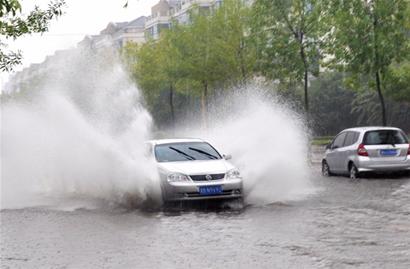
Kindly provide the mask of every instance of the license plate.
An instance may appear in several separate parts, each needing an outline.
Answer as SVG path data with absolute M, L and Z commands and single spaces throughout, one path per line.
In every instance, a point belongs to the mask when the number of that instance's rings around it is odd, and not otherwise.
M 395 149 L 383 149 L 385 150 L 380 150 L 380 155 L 383 156 L 395 156 L 397 154 L 397 150 Z
M 219 186 L 203 186 L 199 187 L 199 191 L 200 195 L 212 195 L 221 194 L 222 192 L 222 187 L 218 185 Z

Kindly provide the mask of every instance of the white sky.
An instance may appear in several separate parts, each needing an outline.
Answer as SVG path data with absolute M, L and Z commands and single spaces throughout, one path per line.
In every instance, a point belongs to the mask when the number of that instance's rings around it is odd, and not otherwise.
M 57 50 L 73 47 L 87 35 L 98 34 L 110 22 L 114 22 L 129 21 L 143 15 L 150 15 L 150 7 L 160 0 L 128 0 L 128 8 L 122 8 L 127 0 L 66 0 L 66 4 L 63 15 L 50 23 L 49 31 L 42 35 L 38 34 L 22 36 L 16 40 L 8 40 L 10 50 L 21 50 L 23 54 L 23 65 L 16 67 L 14 71 L 18 71 L 32 63 L 39 63 L 43 61 L 47 55 L 51 55 Z M 29 13 L 35 5 L 45 8 L 51 0 L 21 0 L 23 11 L 23 15 Z M 8 79 L 9 73 L 2 73 L 0 76 L 0 86 L 4 85 Z

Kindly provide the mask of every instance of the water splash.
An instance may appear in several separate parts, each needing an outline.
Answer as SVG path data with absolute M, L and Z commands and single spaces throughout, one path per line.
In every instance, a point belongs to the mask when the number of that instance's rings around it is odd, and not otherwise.
M 110 54 L 98 55 L 83 50 L 73 50 L 69 56 L 54 59 L 50 68 L 39 82 L 33 83 L 16 98 L 2 103 L 1 194 L 1 208 L 48 206 L 61 208 L 96 207 L 100 201 L 111 204 L 139 205 L 149 197 L 159 202 L 160 192 L 155 165 L 144 156 L 144 142 L 151 137 L 151 117 L 142 105 L 138 89 L 131 83 L 116 57 Z M 251 85 L 240 89 L 235 89 L 232 94 L 222 96 L 216 100 L 210 110 L 209 127 L 206 131 L 193 123 L 178 127 L 176 133 L 180 136 L 200 137 L 208 140 L 224 153 L 233 154 L 233 162 L 241 171 L 244 178 L 247 203 L 264 204 L 301 198 L 312 192 L 307 161 L 308 141 L 308 132 L 303 119 L 276 96 L 258 86 Z
M 131 201 L 139 203 L 147 198 L 147 194 L 158 193 L 158 186 L 153 182 L 156 178 L 155 166 L 147 160 L 144 154 L 144 143 L 150 135 L 151 117 L 141 105 L 139 92 L 130 82 L 118 62 L 113 57 L 107 62 L 101 62 L 101 58 L 82 51 L 74 51 L 68 61 L 54 61 L 54 75 L 45 77 L 37 87 L 33 87 L 24 97 L 16 98 L 2 103 L 2 138 L 2 164 L 1 208 L 64 205 L 69 200 L 76 200 L 79 207 L 87 207 L 90 199 L 96 199 L 110 203 L 127 203 Z M 82 200 L 87 201 L 83 204 L 77 202 Z
M 234 93 L 220 98 L 214 105 L 210 112 L 209 127 L 207 131 L 190 131 L 180 132 L 180 136 L 198 136 L 206 139 L 213 144 L 224 153 L 233 155 L 232 162 L 240 169 L 243 176 L 247 203 L 262 205 L 277 202 L 281 202 L 303 198 L 315 191 L 309 179 L 310 175 L 310 169 L 307 161 L 309 132 L 304 123 L 304 119 L 272 92 L 256 85 L 250 85 L 240 89 L 235 89 Z

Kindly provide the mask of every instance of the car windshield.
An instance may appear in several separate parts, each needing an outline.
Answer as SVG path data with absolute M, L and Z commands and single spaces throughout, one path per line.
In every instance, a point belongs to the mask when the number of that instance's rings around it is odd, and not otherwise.
M 392 145 L 399 144 L 407 144 L 408 142 L 407 138 L 406 137 L 401 131 L 397 130 L 375 130 L 377 131 L 372 131 L 366 132 L 366 133 L 363 140 L 363 144 L 366 145 L 373 145 L 392 144 Z
M 222 158 L 218 152 L 209 144 L 204 142 L 186 142 L 182 143 L 173 143 L 157 145 L 155 147 L 155 157 L 158 162 L 175 162 L 182 161 L 205 160 L 214 160 Z

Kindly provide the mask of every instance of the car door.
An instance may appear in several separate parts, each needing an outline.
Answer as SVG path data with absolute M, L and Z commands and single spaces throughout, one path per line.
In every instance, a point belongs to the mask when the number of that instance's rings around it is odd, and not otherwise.
M 339 149 L 340 155 L 340 159 L 338 162 L 339 167 L 341 172 L 346 173 L 348 172 L 348 166 L 349 158 L 352 154 L 356 152 L 357 149 L 353 146 L 356 142 L 359 135 L 357 132 L 352 131 L 348 131 L 347 133 L 346 131 L 346 138 L 345 138 L 343 146 Z
M 340 172 L 341 168 L 340 162 L 343 158 L 342 155 L 343 154 L 342 149 L 346 136 L 346 132 L 342 132 L 336 136 L 327 152 L 326 159 L 327 162 L 331 171 L 334 172 Z

